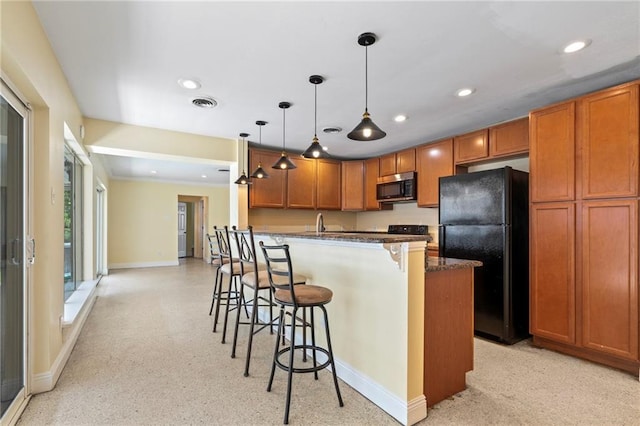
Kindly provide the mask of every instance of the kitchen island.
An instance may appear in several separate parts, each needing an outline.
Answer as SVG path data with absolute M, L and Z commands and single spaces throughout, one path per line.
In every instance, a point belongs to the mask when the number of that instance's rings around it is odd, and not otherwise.
M 308 283 L 329 287 L 333 292 L 333 300 L 327 307 L 338 376 L 404 425 L 411 425 L 427 417 L 427 407 L 464 389 L 465 373 L 473 368 L 473 268 L 481 262 L 425 257 L 427 236 L 348 232 L 311 232 L 289 233 L 263 232 L 255 230 L 255 239 L 266 244 L 289 244 L 294 271 L 310 277 Z

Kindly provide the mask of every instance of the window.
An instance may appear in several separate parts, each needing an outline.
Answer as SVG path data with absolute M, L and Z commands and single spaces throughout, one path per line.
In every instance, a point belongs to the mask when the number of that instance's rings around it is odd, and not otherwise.
M 83 248 L 83 243 L 82 227 L 83 219 L 82 215 L 83 201 L 83 164 L 68 146 L 65 146 L 64 163 L 64 300 L 66 301 L 82 282 Z

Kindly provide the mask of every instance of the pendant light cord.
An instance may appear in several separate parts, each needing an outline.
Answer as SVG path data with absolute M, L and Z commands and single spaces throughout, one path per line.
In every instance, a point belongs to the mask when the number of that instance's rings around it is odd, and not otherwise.
M 286 110 L 287 109 L 283 108 L 283 152 L 285 152 L 285 137 L 286 119 Z
M 368 109 L 368 46 L 365 46 L 365 111 L 369 110 Z
M 315 98 L 314 105 L 314 136 L 317 140 L 317 84 L 314 84 L 314 93 L 315 91 L 314 100 Z

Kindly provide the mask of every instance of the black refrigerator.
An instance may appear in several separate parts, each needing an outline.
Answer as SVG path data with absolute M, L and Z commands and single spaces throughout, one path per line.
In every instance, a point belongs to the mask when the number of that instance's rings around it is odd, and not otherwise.
M 528 173 L 506 167 L 497 169 L 439 178 L 439 249 L 441 257 L 480 260 L 484 265 L 474 269 L 474 327 L 476 335 L 505 343 L 511 344 L 528 337 L 529 297 L 528 247 Z

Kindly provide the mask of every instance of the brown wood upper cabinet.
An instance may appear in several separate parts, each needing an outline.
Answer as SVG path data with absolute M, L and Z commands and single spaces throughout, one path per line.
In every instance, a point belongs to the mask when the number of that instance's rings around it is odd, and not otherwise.
M 455 164 L 465 164 L 513 156 L 526 155 L 529 150 L 529 117 L 523 118 L 503 123 L 484 129 L 454 137 L 454 158 Z
M 587 199 L 619 197 L 638 197 L 639 129 L 639 109 L 638 84 L 630 84 L 606 90 L 581 98 L 578 103 L 577 132 L 578 148 L 581 153 L 581 178 L 577 182 L 581 187 L 582 198 Z
M 354 161 L 342 161 L 342 210 L 347 211 L 360 211 L 364 210 L 364 160 L 356 160 Z
M 529 150 L 529 117 L 503 123 L 489 128 L 489 153 L 490 157 L 494 158 L 519 154 L 526 154 Z
M 265 179 L 252 179 L 252 185 L 250 185 L 249 208 L 283 208 L 341 210 L 341 163 L 335 160 L 325 159 L 308 159 L 297 157 L 293 160 L 297 168 L 289 170 L 281 170 L 271 169 L 271 165 L 280 158 L 280 152 L 255 149 L 250 149 L 250 170 L 255 169 L 260 161 L 271 177 Z
M 317 196 L 316 209 L 341 210 L 341 162 L 327 159 L 316 159 L 317 172 L 316 187 Z
M 252 179 L 253 184 L 249 186 L 249 208 L 284 208 L 286 197 L 286 184 L 287 172 L 283 170 L 279 170 L 271 169 L 271 165 L 275 163 L 280 157 L 280 152 L 251 149 L 249 156 L 249 173 L 257 167 L 260 162 L 266 170 L 270 177 L 266 179 Z
M 376 191 L 377 179 L 380 175 L 379 170 L 379 158 L 372 158 L 364 161 L 365 198 L 365 210 L 380 210 L 380 204 L 377 200 L 377 193 Z
M 454 158 L 455 164 L 463 164 L 488 158 L 489 154 L 488 129 L 484 129 L 454 137 Z
M 385 176 L 398 173 L 411 172 L 416 170 L 416 152 L 415 147 L 401 151 L 385 155 L 380 157 L 380 165 L 379 176 Z
M 439 205 L 439 178 L 445 176 L 450 176 L 454 174 L 453 153 L 453 139 L 448 139 L 439 142 L 422 145 L 416 149 L 417 177 L 417 205 L 420 207 L 434 207 Z
M 570 201 L 575 199 L 575 102 L 571 101 L 530 112 L 530 134 L 531 138 L 530 157 L 530 186 L 531 202 L 558 201 Z
M 287 208 L 312 209 L 316 208 L 316 191 L 317 185 L 316 164 L 316 160 L 303 158 L 294 158 L 296 168 L 287 170 Z

